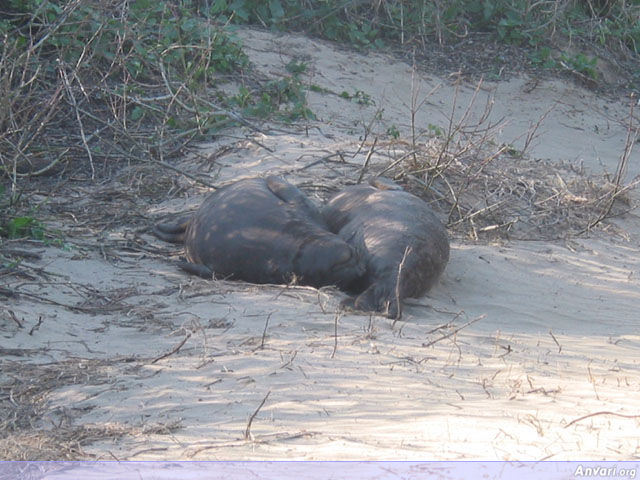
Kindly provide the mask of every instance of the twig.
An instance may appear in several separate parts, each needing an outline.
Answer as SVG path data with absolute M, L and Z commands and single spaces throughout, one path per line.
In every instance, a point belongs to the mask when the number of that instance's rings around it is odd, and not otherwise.
M 293 362 L 297 355 L 297 350 L 294 350 L 294 351 L 289 360 L 279 367 L 278 366 L 278 370 L 281 369 L 289 367 Z
M 158 357 L 151 361 L 151 364 L 154 364 L 161 360 L 170 356 L 178 352 L 186 342 L 191 336 L 193 332 L 188 332 L 188 333 L 185 337 L 174 349 L 169 352 Z
M 412 150 L 406 153 L 405 153 L 399 158 L 395 160 L 387 166 L 379 173 L 376 175 L 380 176 L 396 167 L 397 165 L 401 163 L 406 159 L 412 156 L 414 156 L 417 152 L 416 150 Z
M 336 315 L 334 319 L 334 345 L 332 353 L 330 357 L 332 360 L 334 357 L 337 349 L 338 341 L 338 322 L 340 315 L 340 313 L 336 313 Z
M 604 415 L 611 415 L 619 417 L 633 419 L 640 418 L 640 415 L 627 415 L 613 412 L 609 411 L 600 411 L 594 413 L 588 414 L 573 420 L 563 428 L 567 428 L 572 425 L 587 418 L 595 416 Z
M 428 347 L 433 345 L 441 341 L 454 335 L 463 329 L 480 320 L 486 318 L 486 313 L 474 319 L 469 321 L 463 325 L 449 333 L 435 340 L 422 344 L 423 347 Z
M 46 30 L 44 34 L 34 45 L 30 46 L 26 53 L 30 54 L 34 52 L 53 34 L 65 23 L 70 14 L 80 6 L 82 2 L 81 0 L 77 0 L 67 4 L 62 12 L 58 17 L 53 25 Z
M 7 311 L 12 319 L 18 326 L 18 328 L 23 328 L 23 326 L 21 322 L 18 319 L 15 314 L 12 310 L 7 310 Z M 41 317 L 40 318 L 41 320 Z
M 266 445 L 272 442 L 282 442 L 295 439 L 315 436 L 320 434 L 320 432 L 307 431 L 303 430 L 295 433 L 284 432 L 264 435 L 260 435 L 251 440 L 256 444 L 262 444 Z M 242 440 L 232 440 L 211 444 L 203 445 L 186 452 L 187 458 L 192 458 L 204 451 L 214 449 L 218 449 L 226 447 L 242 447 L 246 445 Z
M 614 188 L 610 195 L 609 200 L 604 210 L 595 220 L 588 224 L 586 228 L 579 232 L 578 235 L 585 233 L 609 216 L 616 200 L 623 190 L 622 185 L 623 179 L 627 169 L 628 161 L 639 133 L 639 128 L 633 128 L 635 98 L 632 98 L 629 116 L 629 121 L 627 127 L 627 134 L 624 151 L 619 161 L 614 179 Z
M 30 330 L 28 334 L 31 336 L 36 331 L 39 329 L 43 321 L 43 317 L 40 315 L 38 319 L 38 321 Z
M 558 347 L 558 353 L 560 353 L 562 349 L 562 347 L 559 343 L 555 336 L 553 334 L 551 330 L 549 330 L 549 333 L 552 338 Z
M 60 59 L 58 62 L 59 66 L 59 70 L 69 97 L 74 108 L 83 144 L 87 153 L 91 169 L 91 180 L 95 179 L 95 170 L 92 153 L 87 141 L 82 120 L 80 114 L 76 100 L 65 69 Z
M 151 160 L 164 168 L 169 169 L 178 173 L 194 181 L 195 182 L 213 189 L 216 190 L 218 187 L 193 175 L 166 162 L 158 159 Z
M 266 332 L 268 327 L 269 321 L 273 312 L 271 312 L 267 315 L 261 341 L 260 349 L 263 349 L 264 347 L 265 340 L 266 336 Z
M 555 108 L 557 104 L 552 104 L 540 117 L 537 121 L 529 130 L 526 135 L 523 147 L 520 153 L 523 157 L 525 153 L 528 149 L 532 141 L 535 139 L 537 131 L 546 118 Z
M 251 428 L 252 423 L 254 419 L 262 407 L 263 407 L 271 392 L 269 390 L 258 407 L 249 418 L 247 426 L 244 433 L 244 439 L 247 440 L 250 438 L 251 434 L 250 430 Z
M 122 310 L 126 308 L 130 308 L 130 306 L 121 304 L 122 305 L 102 305 L 94 307 L 86 307 L 69 305 L 35 294 L 25 291 L 18 291 L 14 294 L 30 297 L 47 304 L 59 306 L 74 311 L 93 313 L 99 310 L 103 313 Z
M 368 125 L 365 126 L 365 130 L 364 135 L 360 144 L 356 151 L 352 156 L 353 159 L 359 154 L 368 139 L 370 133 L 374 122 L 378 119 L 381 112 L 379 108 L 371 119 Z
M 400 319 L 402 310 L 401 302 L 400 287 L 401 285 L 403 268 L 407 257 L 409 253 L 412 249 L 410 246 L 406 246 L 402 259 L 399 265 L 395 288 L 395 299 L 397 303 L 397 313 L 392 324 L 392 330 L 399 319 Z
M 378 137 L 374 137 L 374 141 L 369 150 L 366 157 L 362 167 L 361 170 L 360 174 L 357 181 L 357 184 L 360 184 L 365 174 L 376 145 L 378 140 Z

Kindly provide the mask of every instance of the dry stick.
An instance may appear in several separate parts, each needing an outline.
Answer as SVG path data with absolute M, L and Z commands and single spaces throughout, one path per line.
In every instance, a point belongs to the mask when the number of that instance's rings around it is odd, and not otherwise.
M 549 114 L 554 110 L 557 104 L 552 104 L 540 117 L 535 124 L 531 127 L 527 133 L 525 138 L 524 145 L 520 153 L 523 157 L 531 143 L 536 137 L 536 133 L 541 125 Z
M 167 77 L 163 62 L 159 61 L 159 69 L 166 88 L 170 93 L 170 101 L 167 107 L 167 113 L 172 103 L 176 103 L 189 112 L 199 117 L 200 113 L 198 110 L 190 107 L 181 101 L 178 97 L 181 91 L 185 91 L 193 96 L 193 95 L 183 82 L 174 93 Z M 205 104 L 216 109 L 220 113 L 266 135 L 264 131 L 255 125 L 247 121 L 235 112 L 220 108 L 219 106 L 203 100 Z M 161 158 L 155 161 L 165 168 L 169 168 L 182 174 L 193 180 L 215 189 L 216 187 L 183 172 L 169 165 Z M 268 151 L 272 152 L 274 151 L 256 141 L 256 143 Z M 158 150 L 161 154 L 161 149 Z M 164 127 L 162 131 L 164 134 Z
M 355 158 L 360 152 L 364 146 L 367 140 L 374 122 L 378 118 L 381 111 L 381 109 L 378 109 L 367 126 L 365 126 L 365 132 L 362 141 L 359 146 L 355 153 L 352 156 L 352 158 Z
M 335 316 L 334 321 L 334 345 L 332 353 L 330 357 L 332 359 L 333 359 L 337 350 L 338 338 L 338 331 L 337 333 L 338 326 L 338 322 L 340 315 L 339 311 Z
M 495 203 L 476 211 L 469 214 L 463 217 L 452 223 L 449 223 L 449 227 L 454 226 L 463 222 L 471 220 L 478 215 L 483 213 L 494 209 L 502 205 L 507 202 L 506 198 L 505 200 L 501 200 Z
M 297 350 L 294 350 L 294 351 L 289 360 L 277 368 L 280 369 L 281 369 L 289 367 L 293 362 L 297 355 Z
M 425 135 L 428 139 L 431 135 L 431 133 L 428 129 L 426 130 L 422 130 L 415 134 L 415 117 L 422 107 L 426 104 L 428 100 L 436 91 L 442 87 L 441 83 L 433 87 L 425 96 L 420 102 L 414 101 L 412 94 L 412 104 L 410 108 L 411 122 L 412 139 L 411 144 L 415 148 L 419 140 Z M 414 161 L 416 159 L 414 153 Z M 412 89 L 413 92 L 413 86 Z
M 404 251 L 403 256 L 398 268 L 398 274 L 395 287 L 395 299 L 397 303 L 397 314 L 392 324 L 392 330 L 396 323 L 400 318 L 401 314 L 401 303 L 400 288 L 402 276 L 403 268 L 407 257 L 409 252 L 411 251 L 411 247 L 407 246 Z
M 18 328 L 24 328 L 22 324 L 18 319 L 15 314 L 12 310 L 7 310 L 7 311 L 12 319 L 18 326 Z
M 412 53 L 412 61 L 411 84 L 411 106 L 410 110 L 411 122 L 411 139 L 412 143 L 413 157 L 414 165 L 417 165 L 417 157 L 415 153 L 416 149 L 416 136 L 415 121 L 416 115 L 422 103 L 418 106 L 417 102 L 420 89 L 419 84 L 416 88 L 415 79 L 416 69 L 415 50 L 415 46 Z M 424 101 L 422 102 L 426 101 L 426 97 Z
M 75 306 L 66 304 L 52 300 L 42 296 L 24 291 L 15 291 L 16 294 L 33 298 L 39 301 L 47 304 L 59 306 L 73 311 L 86 312 L 91 313 L 95 312 L 99 309 L 104 312 L 105 311 L 117 311 L 122 310 L 129 307 L 125 305 L 115 306 L 104 306 L 88 308 L 88 307 Z
M 205 99 L 201 98 L 200 99 L 202 103 L 216 110 L 216 113 L 222 114 L 254 130 L 266 135 L 269 134 L 256 125 L 247 120 L 234 111 L 225 109 Z M 200 113 L 197 109 L 191 108 L 178 99 L 179 92 L 183 90 L 188 93 L 193 97 L 195 97 L 191 91 L 188 88 L 184 82 L 174 94 L 173 90 L 166 76 L 163 63 L 159 63 L 160 70 L 165 86 L 170 93 L 172 101 L 174 101 L 187 111 L 196 115 L 200 115 Z M 267 147 L 263 147 L 270 151 Z
M 164 168 L 172 170 L 194 181 L 195 182 L 213 189 L 216 190 L 218 187 L 210 183 L 198 178 L 195 176 L 166 162 L 162 160 L 154 159 L 153 162 L 156 163 Z
M 627 134 L 624 151 L 618 164 L 616 174 L 614 178 L 614 190 L 611 192 L 609 201 L 605 210 L 601 213 L 597 219 L 592 222 L 584 229 L 577 234 L 579 235 L 585 233 L 605 219 L 610 213 L 616 199 L 624 189 L 621 186 L 624 175 L 627 170 L 628 161 L 639 133 L 639 128 L 633 129 L 634 98 L 632 98 L 630 109 L 629 120 L 627 128 Z
M 258 407 L 253 413 L 250 417 L 246 428 L 244 434 L 244 440 L 248 440 L 251 434 L 250 431 L 252 423 L 254 419 L 260 410 L 264 405 L 271 392 L 272 391 L 268 391 L 268 392 Z
M 14 184 L 16 178 L 30 177 L 42 175 L 50 170 L 64 158 L 71 148 L 72 147 L 67 147 L 57 157 L 44 167 L 34 172 L 20 173 L 12 170 L 11 174 L 13 178 L 11 179 Z M 29 158 L 20 147 L 7 138 L 3 139 L 3 141 L 9 144 L 16 152 L 11 163 L 15 166 L 17 166 L 17 161 L 18 157 L 21 157 L 28 162 Z
M 556 338 L 552 332 L 551 328 L 549 331 L 549 333 L 550 335 L 558 347 L 558 353 L 560 353 L 562 349 L 562 346 L 561 346 Z
M 22 135 L 15 146 L 7 137 L 3 140 L 9 143 L 16 151 L 11 161 L 13 165 L 12 178 L 12 190 L 15 190 L 16 180 L 17 176 L 28 176 L 28 174 L 18 174 L 16 170 L 18 157 L 22 157 L 28 161 L 29 157 L 24 153 L 33 142 L 37 141 L 41 132 L 49 122 L 54 113 L 55 108 L 60 100 L 60 96 L 64 87 L 60 84 L 51 96 L 45 108 L 41 108 L 31 120 L 31 123 L 38 125 L 34 132 L 27 129 L 23 129 Z
M 164 168 L 165 168 L 176 172 L 200 184 L 216 190 L 218 187 L 204 180 L 198 178 L 193 175 L 188 173 L 183 170 L 161 160 L 154 158 L 151 160 Z M 100 130 L 108 127 L 112 128 L 122 135 L 127 137 L 132 143 L 142 149 L 145 147 L 125 129 L 119 128 L 115 128 L 114 122 L 107 122 L 91 114 L 80 109 L 85 114 L 97 121 L 101 122 L 106 125 Z M 190 130 L 181 136 L 186 136 L 196 130 Z M 88 138 L 90 139 L 96 134 L 94 133 Z M 124 156 L 128 154 L 125 152 L 121 151 Z M 140 105 L 144 105 L 143 103 L 139 103 Z M 168 95 L 167 98 L 171 98 Z
M 83 144 L 87 153 L 91 169 L 91 180 L 95 179 L 95 170 L 92 153 L 88 144 L 80 114 L 76 100 L 66 72 L 60 60 L 58 63 L 59 71 L 63 80 L 65 87 L 75 111 L 76 117 L 78 123 Z
M 170 117 L 170 110 L 174 102 L 183 107 L 184 109 L 188 107 L 178 99 L 178 96 L 182 90 L 185 84 L 180 85 L 176 91 L 172 92 L 165 72 L 163 60 L 161 59 L 158 63 L 161 75 L 167 89 L 172 95 L 172 96 L 165 109 L 164 114 L 164 120 L 160 127 L 160 145 L 158 145 L 157 153 L 159 157 L 159 161 L 164 161 L 164 153 L 161 145 L 163 142 L 165 135 L 165 130 L 167 123 L 167 121 Z M 196 123 L 199 131 L 201 123 L 198 110 L 192 109 L 191 113 L 193 113 L 196 118 Z
M 613 412 L 609 411 L 601 411 L 589 414 L 588 414 L 573 420 L 563 428 L 567 428 L 572 425 L 580 421 L 590 417 L 601 415 L 611 415 L 631 419 L 640 418 L 640 415 L 627 415 Z
M 445 335 L 444 335 L 437 339 L 427 343 L 422 344 L 423 347 L 428 347 L 433 345 L 441 341 L 454 335 L 463 329 L 480 320 L 486 318 L 486 313 L 474 319 L 469 321 L 460 327 Z
M 71 150 L 71 147 L 67 147 L 54 159 L 47 165 L 36 171 L 25 173 L 15 173 L 16 177 L 33 177 L 43 175 L 49 171 L 59 163 L 62 159 L 66 157 L 67 153 Z M 83 142 L 86 146 L 93 138 L 98 136 L 103 131 L 112 125 L 109 123 L 103 126 L 85 138 Z M 86 112 L 80 108 L 77 110 L 86 115 Z M 11 144 L 12 147 L 16 148 L 17 147 L 7 140 L 6 141 Z M 28 159 L 25 155 L 20 152 L 25 159 Z
M 377 176 L 381 176 L 385 173 L 394 168 L 399 164 L 403 162 L 406 159 L 411 156 L 414 156 L 417 152 L 416 150 L 412 150 L 404 154 L 399 158 L 395 160 L 381 171 Z
M 191 336 L 193 332 L 189 332 L 185 337 L 174 349 L 169 352 L 158 357 L 151 361 L 151 365 L 178 352 L 186 342 Z
M 26 53 L 29 55 L 39 48 L 48 38 L 50 36 L 56 32 L 66 21 L 69 15 L 81 5 L 82 0 L 77 0 L 67 4 L 62 12 L 58 17 L 55 23 L 45 31 L 44 35 L 38 40 L 38 42 L 30 47 L 29 48 Z
M 272 442 L 283 442 L 290 440 L 307 437 L 312 437 L 320 434 L 320 432 L 311 432 L 305 430 L 294 433 L 282 432 L 283 433 L 268 434 L 262 435 L 258 438 L 254 438 L 253 441 L 256 444 L 268 445 Z M 217 449 L 227 447 L 241 447 L 246 445 L 239 440 L 235 441 L 228 441 L 205 445 L 187 452 L 188 458 L 192 458 L 204 451 L 212 449 Z
M 363 178 L 371 158 L 378 140 L 378 137 L 375 137 L 373 143 L 368 152 L 364 162 L 359 176 L 356 184 L 360 184 Z
M 273 312 L 270 312 L 267 316 L 263 332 L 262 337 L 260 348 L 261 349 L 265 348 L 264 347 L 265 340 L 266 336 L 266 332 L 268 327 L 269 321 Z
M 31 337 L 33 334 L 33 333 L 39 329 L 43 321 L 43 317 L 40 315 L 38 319 L 38 320 L 37 324 L 32 327 L 28 333 Z
M 484 80 L 480 79 L 468 104 L 461 118 L 454 124 L 455 112 L 457 107 L 458 97 L 460 90 L 460 81 L 457 82 L 454 94 L 453 102 L 449 118 L 449 122 L 446 139 L 442 147 L 436 163 L 435 168 L 439 167 L 443 157 L 455 135 L 462 131 L 467 119 L 469 116 L 474 106 L 483 81 Z M 489 114 L 491 109 L 492 102 L 489 99 L 478 125 L 485 121 Z
M 213 189 L 219 188 L 180 169 L 161 160 L 153 158 L 152 162 L 156 163 L 164 168 L 172 170 L 198 183 Z M 142 149 L 144 149 L 143 145 L 130 135 L 126 129 L 115 128 L 115 125 L 111 122 L 107 123 L 87 112 L 82 112 L 100 122 L 105 123 L 105 126 L 101 130 L 108 127 L 112 128 L 119 133 L 126 137 L 134 144 Z M 128 154 L 125 152 L 121 151 L 124 156 Z M 194 131 L 191 130 L 185 134 L 189 134 Z M 89 138 L 95 135 L 94 133 Z

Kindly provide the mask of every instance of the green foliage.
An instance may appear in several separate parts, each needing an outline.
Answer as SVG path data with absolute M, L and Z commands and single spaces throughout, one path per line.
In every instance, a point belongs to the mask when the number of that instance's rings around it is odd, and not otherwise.
M 398 139 L 400 136 L 400 132 L 396 125 L 390 125 L 392 126 L 388 127 L 386 133 L 391 137 L 395 139 Z
M 53 167 L 61 160 L 88 152 L 93 177 L 94 166 L 118 159 L 145 158 L 162 148 L 164 155 L 179 151 L 181 145 L 210 135 L 234 121 L 219 109 L 230 102 L 263 115 L 274 113 L 289 118 L 311 118 L 299 76 L 307 67 L 302 61 L 288 66 L 292 76 L 283 82 L 265 82 L 254 92 L 241 92 L 231 100 L 221 93 L 217 105 L 211 101 L 218 83 L 226 82 L 229 74 L 242 72 L 248 65 L 248 58 L 224 25 L 229 2 L 217 0 L 204 12 L 206 2 L 198 0 L 178 0 L 167 2 L 144 0 L 109 2 L 94 0 L 67 2 L 60 0 L 8 0 L 0 10 L 0 32 L 4 41 L 0 58 L 0 122 L 0 177 L 15 171 L 35 171 L 35 164 Z M 271 2 L 269 13 L 275 20 L 284 10 L 278 8 L 278 2 Z
M 96 1 L 86 1 L 74 6 L 63 6 L 58 2 L 43 0 L 12 0 L 11 5 L 11 16 L 0 25 L 0 30 L 10 34 L 26 45 L 30 42 L 35 28 L 48 33 L 42 46 L 45 53 L 58 56 L 67 63 L 73 65 L 91 60 L 95 68 L 97 62 L 113 67 L 114 62 L 121 65 L 133 79 L 145 80 L 158 73 L 158 65 L 162 63 L 196 79 L 205 79 L 205 73 L 227 73 L 247 65 L 247 59 L 238 44 L 230 40 L 221 28 L 196 16 L 191 2 L 161 2 L 149 0 L 131 0 L 123 10 L 114 15 L 108 10 L 109 5 Z M 111 74 L 120 73 L 112 69 Z
M 373 100 L 370 95 L 365 92 L 360 90 L 356 90 L 353 94 L 349 94 L 347 91 L 343 91 L 338 95 L 342 98 L 349 100 L 351 100 L 360 105 L 364 105 L 366 106 L 376 104 Z
M 11 239 L 18 238 L 27 237 L 38 240 L 43 240 L 45 236 L 45 228 L 39 221 L 32 217 L 28 216 L 22 216 L 10 219 L 2 229 L 2 233 Z
M 307 107 L 306 88 L 300 76 L 307 68 L 306 64 L 292 61 L 284 68 L 293 75 L 269 81 L 253 92 L 244 86 L 240 87 L 238 93 L 229 99 L 230 106 L 241 108 L 244 115 L 263 118 L 273 116 L 285 121 L 290 122 L 300 119 L 315 119 L 315 114 Z
M 636 0 L 612 0 L 601 2 L 595 0 L 544 2 L 532 0 L 444 0 L 436 2 L 412 0 L 384 0 L 377 2 L 352 2 L 341 0 L 217 0 L 211 10 L 236 23 L 252 23 L 279 30 L 299 30 L 363 48 L 379 48 L 392 42 L 410 42 L 417 39 L 434 38 L 441 42 L 458 41 L 470 32 L 486 32 L 502 43 L 533 47 L 532 63 L 547 68 L 557 68 L 559 64 L 551 60 L 550 50 L 553 46 L 550 40 L 553 35 L 577 36 L 613 48 L 626 48 L 634 55 L 640 54 L 640 2 Z M 576 72 L 584 66 L 584 74 L 592 75 L 587 59 L 576 59 Z
M 594 80 L 598 79 L 598 73 L 596 69 L 597 57 L 589 57 L 581 53 L 573 55 L 562 54 L 560 57 L 560 65 L 568 69 L 582 74 Z
M 308 67 L 307 64 L 293 60 L 291 60 L 285 67 L 287 71 L 293 75 L 299 75 L 306 72 Z
M 553 68 L 557 67 L 557 62 L 551 57 L 552 49 L 546 46 L 544 46 L 534 50 L 530 55 L 530 58 L 533 65 L 539 66 L 543 68 Z
M 431 135 L 435 137 L 441 137 L 441 138 L 445 136 L 445 134 L 444 130 L 440 127 L 436 125 L 429 123 L 427 127 L 428 130 L 430 134 Z

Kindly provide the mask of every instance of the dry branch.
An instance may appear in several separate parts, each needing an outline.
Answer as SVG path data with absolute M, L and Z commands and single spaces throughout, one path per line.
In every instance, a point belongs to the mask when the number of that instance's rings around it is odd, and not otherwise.
M 423 347 L 429 347 L 433 345 L 458 333 L 458 332 L 482 319 L 487 318 L 484 314 L 480 316 L 467 322 L 461 326 L 442 336 L 432 341 L 428 342 L 422 344 Z
M 244 439 L 247 440 L 251 437 L 251 431 L 250 433 L 252 423 L 255 418 L 261 409 L 263 407 L 271 392 L 272 391 L 268 391 L 267 393 L 260 404 L 250 417 L 247 424 L 244 434 Z
M 154 359 L 149 363 L 154 364 L 161 360 L 166 358 L 178 352 L 192 335 L 192 332 L 188 332 L 184 339 L 175 347 L 169 352 L 168 352 Z
M 619 417 L 624 418 L 632 419 L 636 419 L 640 418 L 640 415 L 632 415 L 622 414 L 614 412 L 608 411 L 600 411 L 596 412 L 582 416 L 573 420 L 563 427 L 567 428 L 572 425 L 585 419 L 596 416 L 605 415 L 610 415 Z

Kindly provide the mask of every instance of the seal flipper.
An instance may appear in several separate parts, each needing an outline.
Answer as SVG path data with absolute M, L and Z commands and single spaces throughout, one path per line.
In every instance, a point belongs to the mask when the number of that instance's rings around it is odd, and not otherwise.
M 277 197 L 284 202 L 292 205 L 301 210 L 312 220 L 317 224 L 326 229 L 327 227 L 319 208 L 300 190 L 295 186 L 280 177 L 274 176 L 270 176 L 265 179 L 268 189 Z
M 192 217 L 192 214 L 185 214 L 176 218 L 173 222 L 161 223 L 154 225 L 153 230 L 154 235 L 163 240 L 170 243 L 183 243 L 186 230 L 189 223 Z
M 402 314 L 402 304 L 395 291 L 395 281 L 394 288 L 389 288 L 389 283 L 377 282 L 371 285 L 363 292 L 354 299 L 352 304 L 354 309 L 366 312 L 378 312 L 391 319 L 399 319 Z M 349 303 L 345 304 L 350 307 Z
M 211 280 L 214 274 L 213 270 L 206 266 L 201 264 L 196 264 L 182 260 L 177 262 L 179 267 L 183 270 L 189 273 L 200 277 L 206 279 Z

